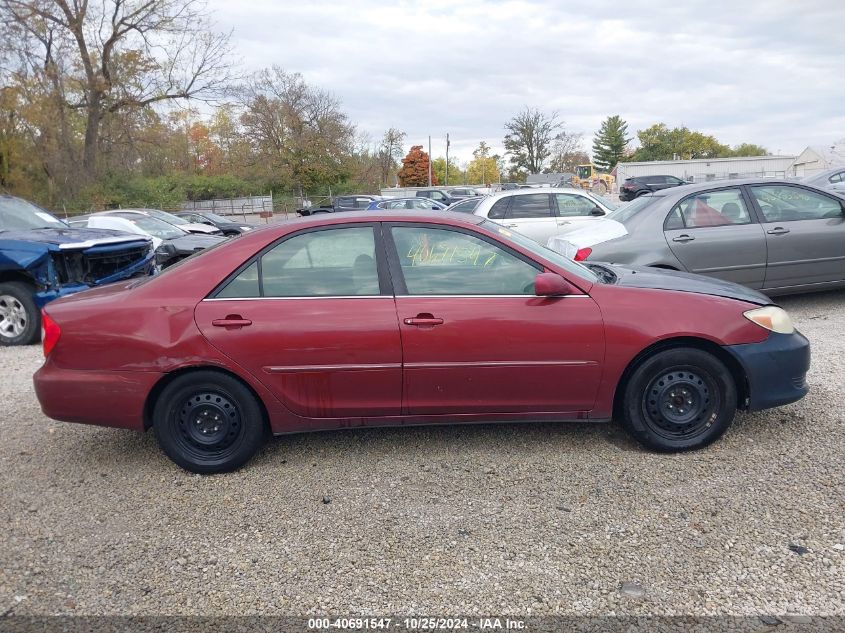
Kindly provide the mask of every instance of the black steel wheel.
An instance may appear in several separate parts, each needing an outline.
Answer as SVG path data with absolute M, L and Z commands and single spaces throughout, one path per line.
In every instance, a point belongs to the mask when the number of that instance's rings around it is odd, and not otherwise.
M 650 448 L 663 451 L 689 450 L 707 445 L 725 432 L 734 419 L 737 405 L 737 392 L 733 377 L 725 365 L 710 353 L 694 348 L 675 348 L 658 352 L 642 361 L 634 370 L 625 388 L 623 404 L 623 425 L 630 434 Z
M 166 386 L 155 404 L 153 427 L 161 447 L 174 462 L 191 472 L 212 473 L 235 470 L 248 461 L 259 448 L 266 434 L 266 425 L 262 410 L 251 391 L 235 378 L 219 372 L 202 370 L 182 375 Z

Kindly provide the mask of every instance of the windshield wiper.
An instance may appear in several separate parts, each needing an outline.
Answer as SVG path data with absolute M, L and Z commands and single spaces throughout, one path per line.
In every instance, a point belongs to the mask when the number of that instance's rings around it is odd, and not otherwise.
M 597 264 L 588 264 L 588 268 L 596 274 L 598 275 L 603 284 L 614 284 L 619 277 L 610 268 Z

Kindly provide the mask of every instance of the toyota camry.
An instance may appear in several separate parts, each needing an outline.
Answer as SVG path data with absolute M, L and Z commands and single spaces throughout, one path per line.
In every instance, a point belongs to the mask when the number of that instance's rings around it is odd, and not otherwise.
M 268 226 L 203 251 L 153 277 L 117 283 L 54 301 L 43 312 L 44 365 L 34 374 L 36 392 L 46 416 L 59 420 L 154 432 L 165 454 L 182 467 L 200 474 L 232 470 L 246 463 L 267 436 L 347 427 L 480 422 L 557 421 L 606 422 L 614 418 L 645 447 L 663 452 L 702 448 L 726 431 L 738 410 L 758 410 L 790 403 L 805 396 L 810 345 L 794 328 L 787 313 L 757 291 L 724 281 L 673 271 L 574 262 L 505 227 L 481 217 L 447 212 L 371 212 L 322 215 Z

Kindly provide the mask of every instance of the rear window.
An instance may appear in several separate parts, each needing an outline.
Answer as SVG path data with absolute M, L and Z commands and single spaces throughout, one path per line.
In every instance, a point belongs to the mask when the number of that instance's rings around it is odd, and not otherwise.
M 661 196 L 646 195 L 637 198 L 633 201 L 617 208 L 613 211 L 604 217 L 625 224 L 643 210 L 655 203 Z

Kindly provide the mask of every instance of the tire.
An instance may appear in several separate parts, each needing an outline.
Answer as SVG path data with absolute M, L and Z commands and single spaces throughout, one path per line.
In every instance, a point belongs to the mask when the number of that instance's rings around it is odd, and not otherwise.
M 40 339 L 41 315 L 33 299 L 34 289 L 31 285 L 21 282 L 0 283 L 0 345 L 8 346 L 33 344 Z
M 727 430 L 735 417 L 737 405 L 737 389 L 732 375 L 725 365 L 710 353 L 694 348 L 674 348 L 655 353 L 639 363 L 625 386 L 622 407 L 622 424 L 627 432 L 646 447 L 662 452 L 673 452 L 697 449 L 712 443 Z
M 170 459 L 187 471 L 204 474 L 228 472 L 240 468 L 253 456 L 262 445 L 267 434 L 267 428 L 261 406 L 251 391 L 238 380 L 229 375 L 214 371 L 200 370 L 179 376 L 164 388 L 154 407 L 153 427 L 160 446 Z

